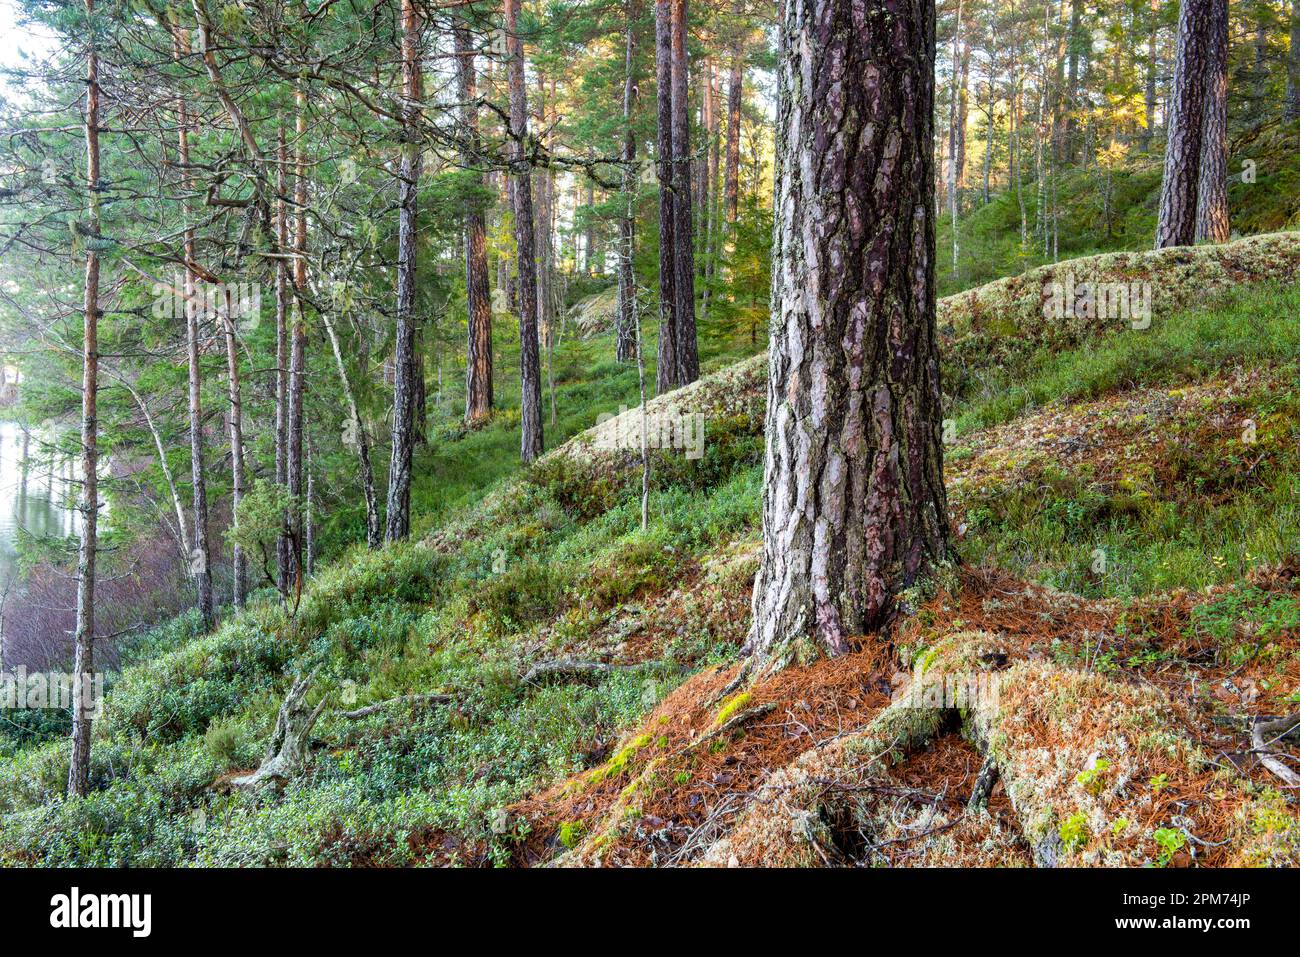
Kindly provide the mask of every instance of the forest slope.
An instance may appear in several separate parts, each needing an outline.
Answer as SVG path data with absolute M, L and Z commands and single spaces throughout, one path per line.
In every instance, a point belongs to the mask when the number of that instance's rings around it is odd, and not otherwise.
M 19 863 L 137 864 L 680 863 L 1296 863 L 1300 824 L 1244 733 L 1251 717 L 1292 712 L 1300 695 L 1300 593 L 1294 549 L 1300 536 L 1299 239 L 1285 233 L 1214 247 L 1067 262 L 942 303 L 953 434 L 946 478 L 966 569 L 911 600 L 913 611 L 887 646 L 869 640 L 850 657 L 791 668 L 745 691 L 722 695 L 734 676 L 758 549 L 765 363 L 757 356 L 649 405 L 705 414 L 706 438 L 697 460 L 669 448 L 653 454 L 649 529 L 641 531 L 639 453 L 617 444 L 617 418 L 581 435 L 469 507 L 446 511 L 421 541 L 345 557 L 317 574 L 295 618 L 265 600 L 203 637 L 181 620 L 131 650 L 98 724 L 91 796 L 65 802 L 66 743 L 15 747 L 0 762 L 0 861 Z M 278 793 L 247 794 L 229 781 L 257 764 L 291 677 L 315 671 L 327 704 L 306 772 Z M 1068 272 L 1083 280 L 1152 282 L 1152 322 L 1042 321 L 1042 289 Z M 997 674 L 999 693 L 970 707 L 908 707 L 907 689 L 947 675 Z M 963 810 L 988 755 L 1000 772 L 982 810 Z M 355 719 L 342 712 L 435 691 L 452 703 L 392 704 Z

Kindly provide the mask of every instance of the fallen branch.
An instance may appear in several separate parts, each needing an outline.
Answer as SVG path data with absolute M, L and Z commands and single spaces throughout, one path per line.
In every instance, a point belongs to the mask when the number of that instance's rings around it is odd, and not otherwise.
M 721 725 L 713 729 L 692 743 L 687 750 L 695 749 L 715 739 L 723 736 L 735 729 L 753 720 L 766 715 L 776 708 L 777 703 L 773 702 L 752 707 L 741 711 L 733 716 Z
M 1265 767 L 1289 787 L 1300 787 L 1300 775 L 1292 769 L 1277 755 L 1269 748 L 1273 743 L 1284 738 L 1300 729 L 1300 714 L 1270 720 L 1258 721 L 1253 725 L 1251 736 L 1253 751 Z
M 389 699 L 351 711 L 343 712 L 342 717 L 351 720 L 355 720 L 363 718 L 396 705 L 409 705 L 413 707 L 424 707 L 449 704 L 454 700 L 449 696 L 442 694 L 414 694 Z

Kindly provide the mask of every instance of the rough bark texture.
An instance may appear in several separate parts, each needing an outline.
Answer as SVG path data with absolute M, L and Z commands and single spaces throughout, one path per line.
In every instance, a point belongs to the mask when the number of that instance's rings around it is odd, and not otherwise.
M 1227 171 L 1227 66 L 1228 44 L 1228 0 L 1210 0 L 1211 18 L 1205 78 L 1205 108 L 1198 180 L 1196 232 L 1195 241 L 1225 242 L 1230 234 L 1226 181 Z
M 779 71 L 778 182 L 773 288 L 776 307 L 771 334 L 763 520 L 764 549 L 753 598 L 753 627 L 748 646 L 764 666 L 782 662 L 793 652 L 843 653 L 850 639 L 888 623 L 896 595 L 949 557 L 940 432 L 941 408 L 934 293 L 934 8 L 931 0 L 787 0 Z
M 672 113 L 671 124 L 673 159 L 673 245 L 675 306 L 674 311 L 676 359 L 675 384 L 680 386 L 694 381 L 700 376 L 696 336 L 694 278 L 695 268 L 694 257 L 691 156 L 690 152 L 687 41 L 687 0 L 672 0 L 671 19 L 671 85 Z
M 512 200 L 514 212 L 518 270 L 521 386 L 521 459 L 527 464 L 535 460 L 543 452 L 543 435 L 538 334 L 538 304 L 530 166 L 525 147 L 527 140 L 527 104 L 524 77 L 523 43 L 518 33 L 519 0 L 505 0 L 505 16 L 509 61 L 508 74 L 512 163 Z
M 675 267 L 674 244 L 675 239 L 673 187 L 672 86 L 672 0 L 655 0 L 657 126 L 656 145 L 656 171 L 659 189 L 659 286 L 660 314 L 656 385 L 658 393 L 666 392 L 675 385 L 677 372 Z
M 402 0 L 402 71 L 403 75 L 402 142 L 400 165 L 397 288 L 396 295 L 397 327 L 394 362 L 395 368 L 392 433 L 392 449 L 387 500 L 386 537 L 389 542 L 407 538 L 410 528 L 410 494 L 413 453 L 416 440 L 416 317 L 415 313 L 418 210 L 418 181 L 420 173 L 420 152 L 416 134 L 421 86 L 419 51 L 421 19 L 413 0 Z
M 1177 52 L 1168 123 L 1168 133 L 1161 196 L 1155 240 L 1155 248 L 1191 244 L 1195 237 L 1198 183 L 1205 110 L 1205 80 L 1213 0 L 1182 0 L 1177 35 Z
M 93 687 L 98 496 L 97 489 L 97 441 L 98 333 L 100 262 L 95 242 L 87 242 L 86 251 L 83 326 L 83 363 L 81 431 L 82 473 L 82 524 L 78 555 L 73 692 L 73 720 L 68 791 L 70 796 L 85 796 L 89 791 L 93 708 L 88 689 Z M 84 128 L 87 158 L 87 223 L 95 236 L 101 233 L 99 192 L 100 179 L 98 55 L 92 36 L 87 59 L 87 85 Z M 85 9 L 88 19 L 94 16 L 94 0 L 86 0 Z
M 492 317 L 486 246 L 486 225 L 483 211 L 476 207 L 465 215 L 464 230 L 468 326 L 465 423 L 473 425 L 490 415 L 493 402 L 492 373 Z M 462 117 L 475 152 L 478 148 L 478 116 L 475 59 L 467 29 L 459 24 L 454 31 L 455 47 L 458 60 L 459 95 L 463 105 Z M 467 165 L 477 165 L 477 156 L 467 157 Z M 480 172 L 479 183 L 486 185 Z

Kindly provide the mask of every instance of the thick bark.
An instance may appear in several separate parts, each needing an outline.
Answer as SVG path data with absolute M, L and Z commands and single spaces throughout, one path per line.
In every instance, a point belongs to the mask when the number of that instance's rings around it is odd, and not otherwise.
M 637 178 L 633 169 L 637 154 L 637 139 L 632 119 L 638 92 L 635 73 L 637 0 L 628 0 L 625 48 L 625 78 L 622 107 L 624 127 L 623 159 L 625 164 L 623 172 L 623 189 L 625 193 L 625 211 L 619 222 L 618 315 L 616 356 L 619 362 L 634 361 L 636 354 L 635 299 L 637 294 L 632 255 L 635 236 L 635 210 L 634 203 L 637 186 Z
M 677 374 L 675 265 L 674 246 L 675 240 L 674 215 L 676 207 L 673 196 L 672 73 L 672 0 L 655 0 L 657 129 L 656 144 L 656 171 L 659 189 L 659 285 L 660 313 L 656 387 L 658 393 L 669 391 L 676 383 Z
M 538 332 L 538 303 L 530 161 L 527 153 L 528 123 L 523 44 L 518 32 L 519 0 L 505 0 L 505 25 L 508 48 L 508 75 L 512 176 L 512 201 L 514 210 L 518 273 L 521 391 L 521 458 L 526 465 L 542 455 L 544 446 Z
M 693 227 L 691 155 L 690 151 L 687 40 L 688 0 L 671 0 L 671 124 L 673 159 L 673 245 L 675 306 L 674 311 L 676 358 L 676 385 L 684 385 L 695 381 L 700 375 L 696 336 L 694 281 L 695 275 Z
M 934 262 L 934 8 L 931 0 L 786 0 L 779 71 L 778 168 L 774 273 L 763 518 L 764 548 L 753 597 L 753 626 L 747 647 L 766 668 L 804 651 L 842 654 L 852 639 L 889 623 L 899 591 L 921 580 L 950 554 L 940 440 L 941 400 L 935 319 Z
M 421 18 L 413 0 L 402 0 L 402 142 L 399 169 L 399 210 L 396 306 L 397 324 L 394 363 L 395 372 L 392 429 L 392 450 L 387 498 L 386 539 L 391 542 L 407 538 L 410 528 L 410 494 L 415 433 L 416 393 L 415 379 L 419 372 L 416 359 L 416 317 L 415 312 L 418 227 L 418 181 L 420 173 L 420 153 L 417 130 L 421 84 L 419 49 Z
M 484 212 L 477 205 L 464 217 L 464 241 L 466 270 L 467 314 L 466 406 L 464 420 L 469 426 L 480 422 L 490 415 L 493 402 L 492 375 L 492 319 L 486 244 L 486 228 Z M 454 41 L 458 64 L 459 95 L 462 102 L 462 119 L 470 139 L 472 155 L 465 158 L 467 166 L 477 168 L 478 134 L 478 116 L 475 57 L 467 29 L 462 23 L 454 29 Z M 481 171 L 476 184 L 486 185 Z
M 89 791 L 92 724 L 95 710 L 90 691 L 94 684 L 95 599 L 98 501 L 97 480 L 98 457 L 97 438 L 98 336 L 100 261 L 96 242 L 88 241 L 86 247 L 83 329 L 83 363 L 81 436 L 82 497 L 80 504 L 82 523 L 78 555 L 73 692 L 73 720 L 68 788 L 69 796 L 86 796 Z M 99 62 L 92 28 L 87 57 L 87 85 L 84 126 L 87 160 L 87 224 L 95 236 L 101 234 L 99 116 L 100 105 Z M 86 0 L 85 8 L 88 19 L 94 17 L 94 0 Z
M 1205 76 L 1205 108 L 1197 190 L 1196 241 L 1223 242 L 1228 240 L 1230 233 L 1226 183 L 1227 171 L 1227 66 L 1228 44 L 1228 0 L 1211 0 L 1211 20 Z
M 1168 121 L 1168 133 L 1161 196 L 1155 240 L 1155 248 L 1192 244 L 1195 236 L 1199 171 L 1204 122 L 1207 58 L 1214 0 L 1182 0 L 1177 35 L 1177 52 Z
M 196 260 L 195 233 L 189 226 L 189 204 L 187 200 L 181 204 L 187 227 L 183 233 L 183 254 L 186 264 L 183 286 L 185 301 L 187 368 L 188 372 L 187 393 L 191 455 L 193 534 L 188 558 L 190 573 L 195 582 L 199 612 L 204 633 L 210 631 L 215 623 L 213 586 L 210 565 L 209 523 L 204 455 L 199 313 L 196 307 L 196 283 L 192 268 Z M 182 172 L 182 184 L 185 194 L 191 192 L 189 133 L 190 119 L 186 102 L 182 97 L 178 103 L 178 159 Z M 190 44 L 187 31 L 174 24 L 174 54 L 178 60 L 190 54 Z

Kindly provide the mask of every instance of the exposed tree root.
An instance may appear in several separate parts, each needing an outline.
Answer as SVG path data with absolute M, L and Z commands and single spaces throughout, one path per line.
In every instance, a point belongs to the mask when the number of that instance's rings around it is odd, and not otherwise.
M 941 820 L 933 814 L 874 843 L 868 838 L 881 832 L 881 799 L 898 795 L 887 786 L 892 769 L 954 723 L 986 758 L 967 805 L 970 816 L 979 818 L 999 777 L 1009 798 L 1015 819 L 1039 866 L 1086 862 L 1133 866 L 1153 860 L 1160 849 L 1131 821 L 1144 806 L 1151 815 L 1159 810 L 1145 783 L 1155 769 L 1169 767 L 1165 777 L 1203 774 L 1209 759 L 1172 730 L 1172 705 L 1161 692 L 1039 662 L 1019 662 L 1000 675 L 981 672 L 987 680 L 969 685 L 997 641 L 989 634 L 966 633 L 929 655 L 925 673 L 862 731 L 805 754 L 769 777 L 729 836 L 715 843 L 703 858 L 707 865 L 814 866 L 878 850 L 884 843 L 944 841 L 957 822 Z M 846 853 L 842 834 L 867 835 L 855 852 Z M 961 681 L 980 693 L 962 702 Z

